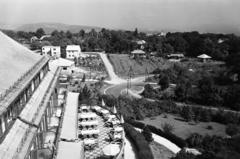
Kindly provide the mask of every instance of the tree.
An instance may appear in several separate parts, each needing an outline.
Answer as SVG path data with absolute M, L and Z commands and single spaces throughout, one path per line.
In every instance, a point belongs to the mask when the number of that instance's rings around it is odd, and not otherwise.
M 226 128 L 226 133 L 231 136 L 233 136 L 239 133 L 240 133 L 240 129 L 238 125 L 234 124 L 228 124 Z
M 165 123 L 161 125 L 162 128 L 164 132 L 169 134 L 170 132 L 171 134 L 174 129 L 174 126 L 168 123 Z
M 36 33 L 35 33 L 38 38 L 41 38 L 44 34 L 45 36 L 45 30 L 44 32 L 43 28 L 40 28 L 36 30 Z
M 188 144 L 189 147 L 202 147 L 203 136 L 199 134 L 195 133 L 194 133 L 190 135 L 191 136 L 186 139 L 186 140 Z
M 165 75 L 161 75 L 163 76 L 160 76 L 159 81 L 159 83 L 158 83 L 161 87 L 162 90 L 164 90 L 168 88 L 169 86 L 169 77 Z
M 81 102 L 85 101 L 87 103 L 91 102 L 89 100 L 91 96 L 91 92 L 88 88 L 86 84 L 83 88 L 83 89 L 80 90 L 79 97 L 79 101 Z
M 134 35 L 136 37 L 138 37 L 138 30 L 139 29 L 135 28 L 133 36 Z
M 85 32 L 82 28 L 79 32 L 79 37 L 80 35 L 83 39 L 85 36 Z
M 216 86 L 215 88 L 214 82 L 212 78 L 213 77 L 206 76 L 208 77 L 203 77 L 200 81 L 199 79 L 198 85 L 200 100 L 200 101 L 202 104 L 211 105 L 217 106 L 222 105 L 223 100 L 222 99 L 221 95 L 217 88 Z
M 177 85 L 177 86 L 174 92 L 175 92 L 175 96 L 176 96 L 178 100 L 182 101 L 186 101 L 188 98 L 188 94 L 189 96 L 191 88 L 192 86 L 188 79 L 183 78 Z
M 195 159 L 195 155 L 192 154 L 187 152 L 183 149 L 179 152 L 178 152 L 176 156 L 171 159 Z
M 153 141 L 152 133 L 151 132 L 149 128 L 147 127 L 149 126 L 145 126 L 143 129 L 142 133 L 146 140 L 146 141 L 150 142 Z
M 191 107 L 189 106 L 185 106 L 182 108 L 181 115 L 185 120 L 186 118 L 186 121 L 191 121 L 193 119 L 194 115 Z
M 167 43 L 166 42 L 163 46 L 163 53 L 164 53 L 167 54 L 165 53 L 169 54 L 174 52 L 174 49 L 171 44 Z
M 86 76 L 84 72 L 84 74 L 81 82 L 85 82 Z

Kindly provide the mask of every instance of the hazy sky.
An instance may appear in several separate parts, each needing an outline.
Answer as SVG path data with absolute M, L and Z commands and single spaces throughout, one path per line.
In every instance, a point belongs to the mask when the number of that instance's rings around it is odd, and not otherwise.
M 240 0 L 4 0 L 0 0 L 0 14 L 1 16 L 0 23 L 15 24 L 43 22 L 59 22 L 69 24 L 73 24 L 88 25 L 106 27 L 115 28 L 132 29 L 136 27 L 152 30 L 194 30 L 207 31 L 208 29 L 221 28 L 229 30 L 234 29 L 240 30 Z

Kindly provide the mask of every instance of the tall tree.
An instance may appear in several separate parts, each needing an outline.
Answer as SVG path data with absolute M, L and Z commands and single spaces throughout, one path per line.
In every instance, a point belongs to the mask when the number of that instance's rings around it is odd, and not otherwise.
M 45 36 L 45 32 L 43 28 L 40 28 L 36 30 L 36 33 L 35 33 L 38 38 L 41 38 L 44 34 Z

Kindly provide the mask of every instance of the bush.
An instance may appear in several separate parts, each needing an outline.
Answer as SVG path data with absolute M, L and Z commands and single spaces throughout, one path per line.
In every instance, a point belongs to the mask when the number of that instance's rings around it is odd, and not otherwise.
M 161 125 L 162 129 L 165 133 L 172 133 L 173 129 L 174 131 L 174 126 L 168 123 L 165 123 Z
M 145 138 L 141 133 L 134 129 L 134 127 L 129 124 L 125 123 L 124 125 L 124 129 L 127 135 L 133 142 L 136 147 L 138 154 L 138 155 L 140 159 L 153 159 L 153 155 L 148 143 L 145 139 Z
M 152 134 L 149 128 L 147 127 L 149 126 L 145 126 L 142 132 L 143 136 L 145 137 L 146 141 L 150 142 L 154 141 L 153 140 Z

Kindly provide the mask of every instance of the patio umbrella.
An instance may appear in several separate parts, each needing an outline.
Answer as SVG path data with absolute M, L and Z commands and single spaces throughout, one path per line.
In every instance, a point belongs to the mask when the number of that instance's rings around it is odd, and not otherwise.
M 120 121 L 122 125 L 124 123 L 124 119 L 122 115 L 121 116 L 121 120 L 120 118 L 121 121 Z
M 105 106 L 105 103 L 103 99 L 102 100 L 102 106 Z
M 116 114 L 117 114 L 117 111 L 115 105 L 114 105 L 113 109 L 113 113 Z
M 119 152 L 120 150 L 120 146 L 117 144 L 110 144 L 106 146 L 103 148 L 103 151 L 104 155 L 109 156 L 116 156 Z

